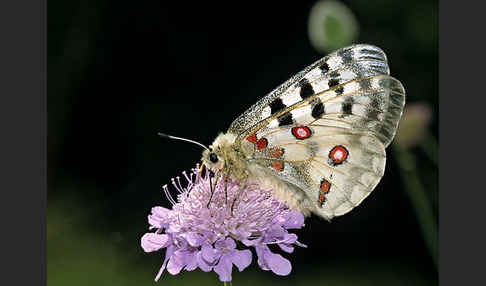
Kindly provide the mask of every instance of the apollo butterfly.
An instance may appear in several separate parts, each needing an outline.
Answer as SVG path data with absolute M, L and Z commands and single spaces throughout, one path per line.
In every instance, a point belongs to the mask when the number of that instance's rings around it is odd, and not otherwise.
M 264 188 L 272 189 L 275 197 L 289 206 L 307 215 L 313 213 L 329 220 L 334 217 L 345 214 L 357 206 L 372 192 L 384 174 L 386 156 L 385 149 L 391 142 L 396 132 L 405 102 L 405 91 L 403 85 L 396 79 L 390 76 L 386 55 L 380 48 L 371 45 L 359 44 L 340 49 L 317 61 L 294 76 L 257 102 L 233 122 L 226 133 L 219 135 L 203 153 L 202 160 L 204 165 L 214 172 L 230 177 L 240 183 L 242 190 L 248 182 L 258 182 Z

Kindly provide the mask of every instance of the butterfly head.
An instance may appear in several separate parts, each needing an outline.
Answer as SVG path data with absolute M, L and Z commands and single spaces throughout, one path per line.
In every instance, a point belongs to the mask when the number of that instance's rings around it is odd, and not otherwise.
M 224 167 L 224 163 L 225 161 L 222 153 L 221 150 L 211 148 L 208 150 L 204 150 L 202 155 L 202 159 L 203 163 L 206 167 L 214 172 L 219 170 L 223 168 Z
M 215 140 L 209 147 L 209 149 L 203 151 L 202 160 L 207 167 L 214 172 L 221 170 L 228 166 L 227 164 L 231 162 L 233 157 L 234 150 L 233 149 L 233 144 L 236 138 L 233 134 L 229 133 L 227 134 L 220 134 Z

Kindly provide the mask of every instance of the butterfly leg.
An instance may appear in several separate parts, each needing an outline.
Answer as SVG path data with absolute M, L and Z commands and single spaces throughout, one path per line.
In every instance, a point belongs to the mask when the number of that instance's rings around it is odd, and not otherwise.
M 225 197 L 225 201 L 227 204 L 228 198 L 227 189 L 229 176 L 228 175 L 226 172 L 224 179 L 224 183 Z
M 211 173 L 209 174 L 210 182 L 210 192 L 211 192 L 209 200 L 207 204 L 207 208 L 209 208 L 210 202 L 211 204 L 212 199 L 216 186 L 217 185 L 220 172 L 219 170 L 218 170 L 215 176 L 216 178 L 214 184 L 212 184 L 211 175 Z M 208 169 L 207 168 L 208 172 L 210 172 L 212 172 Z
M 199 176 L 201 176 L 204 168 L 205 167 L 204 163 L 202 163 L 200 168 L 198 172 L 199 174 Z

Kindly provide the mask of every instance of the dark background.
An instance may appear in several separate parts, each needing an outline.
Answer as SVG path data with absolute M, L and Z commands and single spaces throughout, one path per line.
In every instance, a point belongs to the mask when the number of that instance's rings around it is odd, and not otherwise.
M 221 4 L 209 2 L 117 1 L 68 1 L 51 0 L 48 4 L 48 285 L 151 285 L 162 262 L 161 253 L 145 254 L 140 246 L 140 238 L 148 229 L 147 217 L 153 205 L 171 206 L 159 188 L 184 171 L 192 168 L 200 159 L 201 149 L 194 145 L 164 140 L 156 135 L 158 131 L 197 140 L 207 145 L 241 113 L 275 87 L 322 56 L 309 42 L 307 28 L 309 12 L 314 1 L 290 1 L 228 2 Z M 415 213 L 406 192 L 398 164 L 389 148 L 385 176 L 374 192 L 354 211 L 329 223 L 316 217 L 307 218 L 305 227 L 298 233 L 300 241 L 308 245 L 307 249 L 297 248 L 292 255 L 284 254 L 294 267 L 290 276 L 282 277 L 258 269 L 255 257 L 251 266 L 240 274 L 233 268 L 233 281 L 235 285 L 280 283 L 330 285 L 438 285 L 437 268 L 428 250 Z M 342 1 L 355 13 L 360 30 L 357 42 L 373 44 L 382 48 L 388 57 L 392 75 L 403 83 L 407 92 L 407 105 L 416 102 L 426 102 L 434 113 L 429 134 L 437 138 L 438 87 L 437 1 L 375 1 Z M 437 168 L 419 147 L 409 150 L 417 160 L 418 172 L 437 216 Z M 172 276 L 166 272 L 158 283 L 166 285 L 218 284 L 217 275 L 199 270 Z

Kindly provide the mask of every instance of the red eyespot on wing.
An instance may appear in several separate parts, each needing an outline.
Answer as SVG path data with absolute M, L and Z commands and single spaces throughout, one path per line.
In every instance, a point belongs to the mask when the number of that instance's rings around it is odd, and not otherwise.
M 270 152 L 270 156 L 277 158 L 281 157 L 283 155 L 284 151 L 283 149 L 275 149 L 271 151 Z
M 333 147 L 329 153 L 330 164 L 331 162 L 332 164 L 333 165 L 338 165 L 344 162 L 347 158 L 349 154 L 348 150 L 343 146 L 342 145 L 338 145 L 334 147 Z
M 306 126 L 299 126 L 291 129 L 291 132 L 294 137 L 300 140 L 303 140 L 309 138 L 312 134 L 311 130 Z
M 281 161 L 275 161 L 271 163 L 271 167 L 276 170 L 280 172 L 281 171 L 282 171 L 284 167 L 283 166 L 283 162 Z
M 322 179 L 320 186 L 320 189 L 318 201 L 318 202 L 321 207 L 326 199 L 325 196 L 329 192 L 331 185 L 326 179 Z
M 256 142 L 257 150 L 264 150 L 268 145 L 268 140 L 266 138 L 262 138 L 260 139 Z
M 249 142 L 256 143 L 257 141 L 257 135 L 255 134 L 253 134 L 249 136 L 245 139 L 248 140 Z

